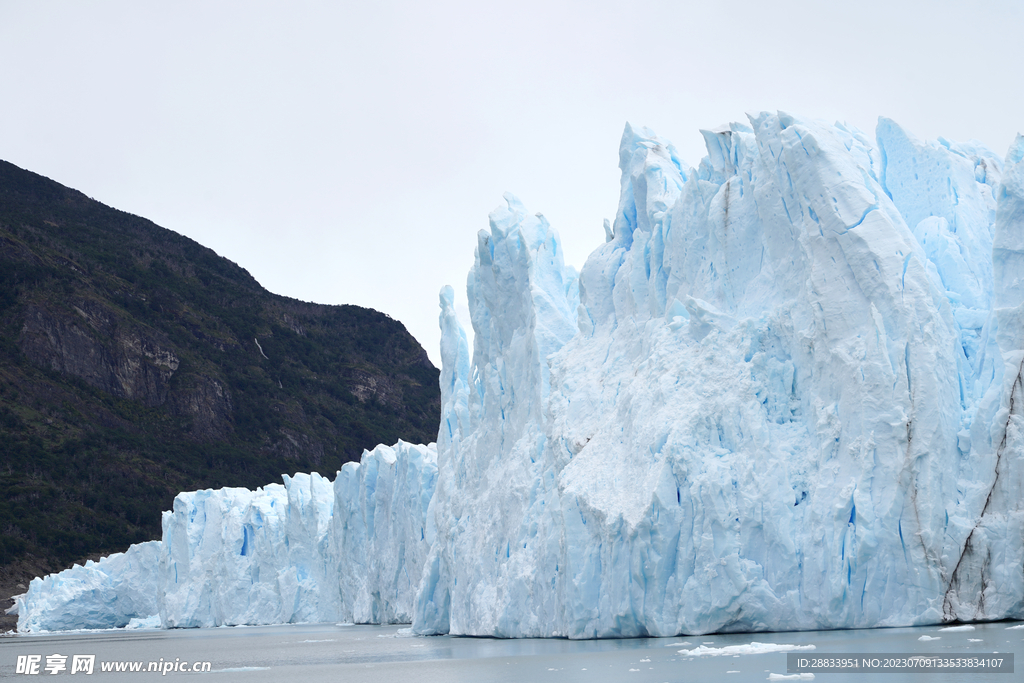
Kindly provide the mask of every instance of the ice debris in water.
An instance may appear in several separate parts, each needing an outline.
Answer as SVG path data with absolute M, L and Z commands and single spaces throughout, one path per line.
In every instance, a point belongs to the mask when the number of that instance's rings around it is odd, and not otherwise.
M 699 656 L 733 656 L 755 654 L 813 650 L 817 648 L 814 644 L 806 645 L 763 643 L 754 641 L 748 644 L 727 646 L 720 648 L 709 647 L 702 645 L 691 650 L 681 649 L 677 653 L 692 657 Z
M 378 447 L 331 481 L 302 474 L 254 492 L 229 489 L 182 494 L 165 518 L 159 561 L 118 576 L 94 577 L 108 593 L 73 588 L 61 574 L 35 581 L 17 605 L 22 630 L 123 623 L 152 607 L 111 610 L 109 597 L 152 584 L 164 627 L 315 620 L 411 623 L 415 633 L 586 638 L 915 625 L 1024 617 L 1024 137 L 1018 136 L 1004 160 L 976 142 L 919 142 L 893 122 L 882 118 L 872 139 L 850 126 L 804 121 L 780 111 L 703 133 L 709 154 L 693 169 L 651 131 L 626 127 L 620 147 L 621 193 L 616 217 L 579 274 L 564 264 L 557 233 L 510 194 L 480 234 L 466 290 L 474 333 L 472 354 L 454 313 L 454 290 L 441 291 L 442 415 L 436 446 Z

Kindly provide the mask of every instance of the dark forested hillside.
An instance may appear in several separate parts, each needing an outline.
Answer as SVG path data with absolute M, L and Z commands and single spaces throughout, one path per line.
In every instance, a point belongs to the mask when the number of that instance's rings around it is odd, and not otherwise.
M 108 207 L 38 175 L 0 161 L 0 574 L 16 578 L 18 566 L 56 568 L 91 554 L 122 550 L 131 543 L 160 537 L 160 516 L 178 491 L 221 486 L 253 487 L 280 480 L 280 474 L 313 470 L 329 475 L 378 443 L 435 440 L 439 413 L 438 372 L 402 324 L 375 310 L 305 303 L 268 293 L 245 270 L 195 242 L 143 219 Z

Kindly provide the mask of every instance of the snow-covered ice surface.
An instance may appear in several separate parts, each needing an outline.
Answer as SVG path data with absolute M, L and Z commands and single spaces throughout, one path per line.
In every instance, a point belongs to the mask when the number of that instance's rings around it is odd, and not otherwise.
M 978 143 L 922 142 L 884 118 L 872 139 L 852 128 L 766 113 L 703 134 L 709 154 L 693 169 L 652 132 L 627 126 L 620 145 L 621 191 L 617 216 L 579 274 L 564 264 L 557 235 L 540 214 L 532 214 L 511 194 L 480 234 L 466 290 L 475 335 L 472 355 L 454 314 L 454 290 L 441 291 L 442 416 L 436 447 L 379 447 L 330 481 L 303 474 L 257 491 L 224 490 L 182 494 L 165 520 L 158 602 L 164 626 L 301 621 L 411 621 L 414 633 L 581 638 L 878 627 L 1024 617 L 1024 136 L 1001 158 Z M 21 600 L 20 618 L 32 624 L 32 601 Z

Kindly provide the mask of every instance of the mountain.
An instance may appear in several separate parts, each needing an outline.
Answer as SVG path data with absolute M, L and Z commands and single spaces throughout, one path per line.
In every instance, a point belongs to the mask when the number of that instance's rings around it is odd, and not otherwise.
M 127 545 L 161 536 L 160 516 L 180 490 L 230 486 L 254 487 L 296 471 L 334 472 L 380 442 L 435 440 L 439 410 L 438 371 L 401 323 L 369 308 L 309 304 L 266 292 L 246 270 L 193 241 L 141 218 L 111 208 L 34 173 L 0 161 L 0 585 L 5 599 L 30 577 L 96 554 L 127 549 Z

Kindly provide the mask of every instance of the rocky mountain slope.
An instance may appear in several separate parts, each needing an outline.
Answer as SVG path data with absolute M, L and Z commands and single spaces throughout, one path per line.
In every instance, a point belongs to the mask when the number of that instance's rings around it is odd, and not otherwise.
M 143 219 L 108 207 L 38 175 L 0 161 L 0 586 L 3 599 L 42 569 L 56 569 L 95 553 L 114 551 L 160 535 L 160 515 L 180 490 L 228 486 L 256 487 L 280 479 L 280 474 L 314 470 L 330 474 L 378 443 L 434 441 L 439 413 L 438 371 L 401 323 L 373 309 L 305 303 L 266 292 L 244 269 L 191 240 Z

